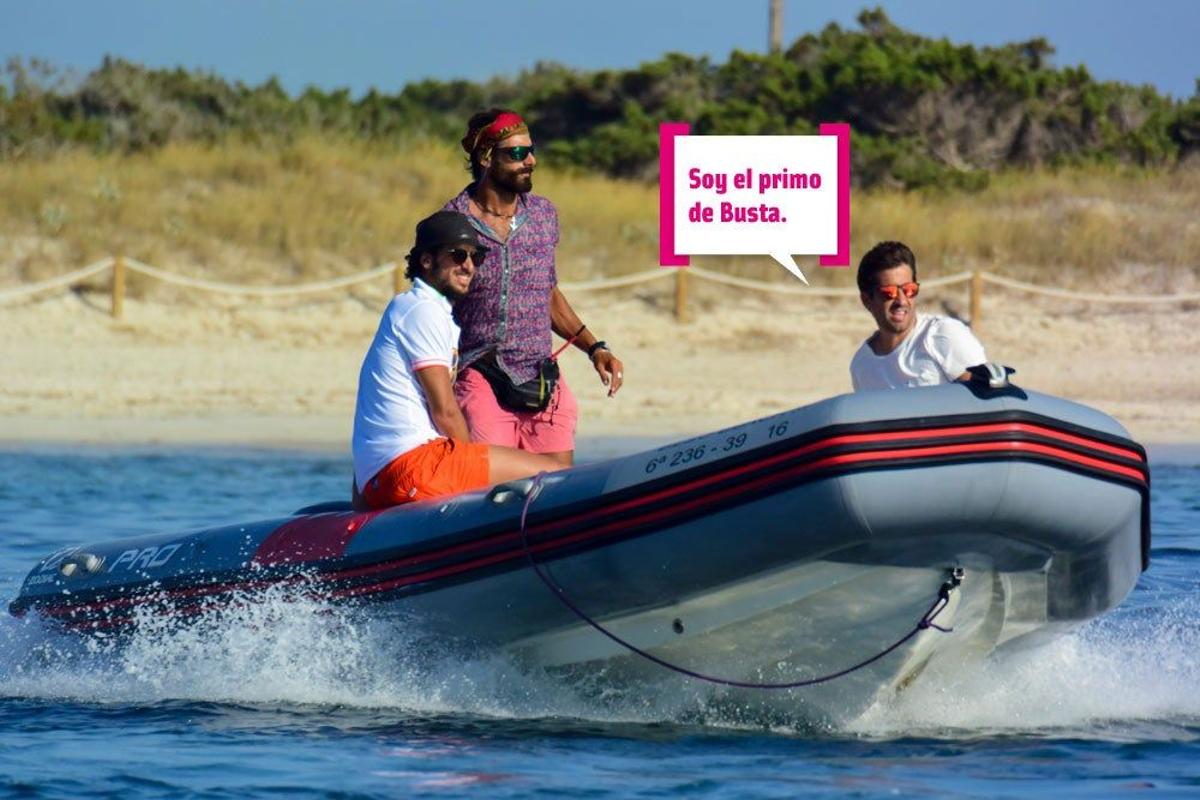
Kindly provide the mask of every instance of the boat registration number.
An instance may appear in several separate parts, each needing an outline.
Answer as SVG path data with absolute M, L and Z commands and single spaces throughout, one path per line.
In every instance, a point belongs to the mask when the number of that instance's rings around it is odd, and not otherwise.
M 786 415 L 746 423 L 741 426 L 712 433 L 663 447 L 644 455 L 641 459 L 631 458 L 614 470 L 605 487 L 606 491 L 616 490 L 645 480 L 647 476 L 658 477 L 681 471 L 701 463 L 712 462 L 787 436 L 790 426 L 790 418 Z

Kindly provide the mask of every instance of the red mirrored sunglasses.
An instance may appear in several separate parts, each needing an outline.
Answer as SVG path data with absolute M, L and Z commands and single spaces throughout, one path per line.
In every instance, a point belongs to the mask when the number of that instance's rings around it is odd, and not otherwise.
M 876 292 L 889 301 L 897 298 L 901 292 L 908 298 L 913 298 L 917 296 L 919 292 L 919 283 L 915 282 L 910 282 L 898 285 L 894 285 L 880 286 L 876 287 Z

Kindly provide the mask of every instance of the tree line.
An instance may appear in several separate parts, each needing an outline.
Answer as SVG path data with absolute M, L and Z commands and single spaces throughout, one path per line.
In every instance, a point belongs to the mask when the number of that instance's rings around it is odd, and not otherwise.
M 853 177 L 857 185 L 981 187 L 993 170 L 1005 167 L 1102 163 L 1162 168 L 1200 161 L 1200 79 L 1194 97 L 1177 101 L 1148 87 L 1094 79 L 1085 67 L 1052 67 L 1053 46 L 1043 38 L 995 47 L 961 45 L 904 31 L 878 9 L 861 12 L 856 30 L 832 24 L 773 55 L 734 51 L 724 63 L 673 53 L 631 69 L 582 71 L 544 62 L 516 76 L 479 82 L 424 80 L 408 84 L 393 95 L 372 90 L 355 99 L 347 89 L 327 91 L 311 87 L 291 97 L 275 78 L 253 87 L 203 71 L 149 68 L 111 56 L 86 76 L 74 78 L 43 62 L 10 60 L 0 90 L 0 159 L 38 157 L 68 146 L 128 154 L 178 141 L 221 142 L 234 139 L 271 145 L 313 135 L 395 143 L 421 135 L 455 142 L 468 115 L 491 104 L 516 108 L 529 119 L 544 154 L 554 163 L 631 179 L 657 176 L 657 124 L 666 120 L 687 120 L 696 134 L 808 134 L 822 121 L 849 121 L 853 131 Z

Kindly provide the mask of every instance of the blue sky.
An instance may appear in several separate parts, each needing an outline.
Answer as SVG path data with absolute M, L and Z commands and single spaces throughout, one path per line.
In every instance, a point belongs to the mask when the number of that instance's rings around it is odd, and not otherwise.
M 583 68 L 629 67 L 671 51 L 707 55 L 722 62 L 732 49 L 765 50 L 767 0 L 611 0 L 599 3 L 573 0 L 439 0 L 435 2 L 367 0 L 116 0 L 6 0 L 0 16 L 0 56 L 42 57 L 57 65 L 85 72 L 96 67 L 105 53 L 153 66 L 200 68 L 255 85 L 276 74 L 291 93 L 313 84 L 326 89 L 348 87 L 356 96 L 373 86 L 388 93 L 421 78 L 482 78 L 513 74 L 542 60 Z M 971 0 L 877 1 L 899 25 L 922 34 L 978 44 L 998 44 L 1045 35 L 1057 48 L 1056 65 L 1085 63 L 1095 77 L 1149 85 L 1179 97 L 1191 97 L 1200 71 L 1200 2 L 1193 0 L 1010 0 L 984 3 Z M 829 0 L 785 0 L 785 43 L 834 21 L 848 27 L 865 4 Z

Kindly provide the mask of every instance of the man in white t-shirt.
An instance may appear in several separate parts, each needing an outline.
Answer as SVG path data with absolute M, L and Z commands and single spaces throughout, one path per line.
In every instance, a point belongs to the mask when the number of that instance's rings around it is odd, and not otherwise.
M 457 212 L 439 211 L 417 225 L 416 242 L 408 256 L 408 274 L 413 288 L 394 297 L 386 309 L 360 371 L 352 440 L 356 507 L 378 508 L 465 491 L 562 467 L 550 457 L 469 441 L 468 428 L 453 392 L 453 380 L 457 365 L 459 330 L 452 317 L 452 303 L 467 294 L 477 264 L 486 252 L 468 218 Z
M 849 364 L 854 391 L 928 386 L 968 379 L 967 368 L 987 362 L 983 346 L 965 324 L 952 318 L 916 313 L 916 299 L 919 290 L 915 256 L 909 248 L 900 242 L 888 241 L 877 244 L 860 261 L 857 278 L 861 302 L 876 320 L 878 330 L 859 347 Z

